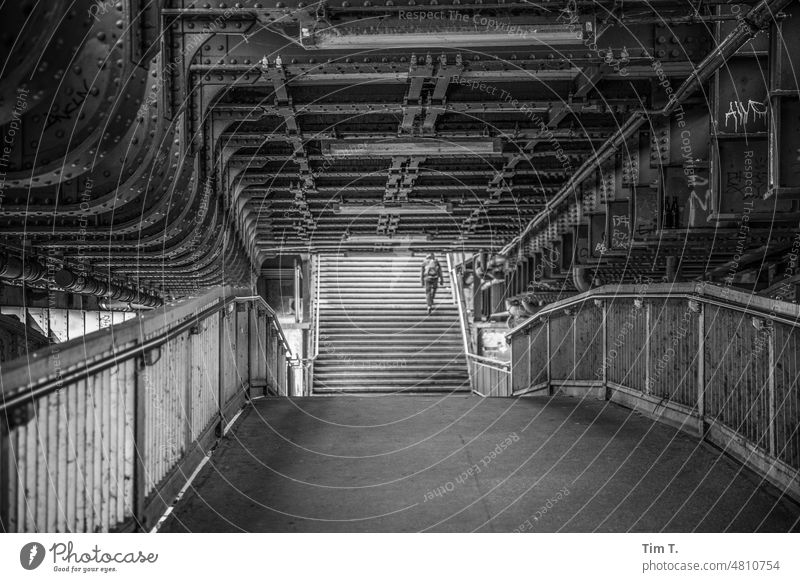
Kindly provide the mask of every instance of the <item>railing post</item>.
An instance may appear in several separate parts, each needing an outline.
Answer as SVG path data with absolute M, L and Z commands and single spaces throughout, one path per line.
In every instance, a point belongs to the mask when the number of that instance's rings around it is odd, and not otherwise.
M 224 355 L 225 345 L 226 309 L 224 305 L 224 299 L 221 299 L 223 305 L 219 312 L 218 347 L 217 351 L 218 355 L 218 411 L 220 424 L 218 428 L 218 436 L 222 436 L 222 431 L 224 430 L 225 420 L 223 416 L 224 401 L 225 359 Z
M 705 306 L 701 302 L 698 306 L 698 339 L 697 394 L 697 412 L 699 419 L 699 435 L 701 439 L 705 438 L 706 429 L 705 420 L 705 323 Z
M 283 376 L 285 376 L 285 370 L 282 371 L 281 364 L 282 353 L 281 348 L 282 347 L 276 327 L 275 345 L 276 347 L 275 368 L 276 372 L 276 381 L 278 392 L 283 396 L 291 396 L 291 394 L 288 390 Z M 273 318 L 273 323 L 276 321 Z
M 577 376 L 578 352 L 578 328 L 577 324 L 580 310 L 576 310 L 571 316 L 572 320 L 572 367 L 570 373 L 570 380 L 575 381 Z
M 550 317 L 545 317 L 543 322 L 545 327 L 546 335 L 546 350 L 547 354 L 546 361 L 546 372 L 547 390 L 549 395 L 553 394 L 551 378 L 552 380 L 551 369 L 551 357 L 552 359 L 551 347 Z
M 248 385 L 247 394 L 247 401 L 252 398 L 253 375 L 252 371 L 253 335 L 253 327 L 252 322 L 253 318 L 251 310 L 252 304 L 249 300 L 246 304 L 247 334 L 246 349 L 247 347 L 247 381 Z
M 263 339 L 259 334 L 260 341 L 259 346 L 263 345 L 264 349 L 263 354 L 259 350 L 259 361 L 263 363 L 263 379 L 264 383 L 263 396 L 269 396 L 269 365 L 268 361 L 270 333 L 268 315 L 266 311 L 260 311 L 258 317 L 263 320 L 262 326 L 264 331 L 264 335 Z
M 143 354 L 135 358 L 134 387 L 135 408 L 134 413 L 134 457 L 133 484 L 133 505 L 132 512 L 138 531 L 144 531 L 146 527 L 144 511 L 145 507 L 146 468 L 145 460 L 146 446 L 146 403 L 148 384 L 147 372 Z
M 605 400 L 610 400 L 611 396 L 608 383 L 608 316 L 607 301 L 601 301 L 602 317 L 602 382 Z
M 186 340 L 184 343 L 186 354 L 185 358 L 186 362 L 185 370 L 186 378 L 184 398 L 184 431 L 185 445 L 184 450 L 188 452 L 190 450 L 192 441 L 193 415 L 193 392 L 194 387 L 192 381 L 193 351 L 194 333 L 190 330 L 186 336 Z
M 651 309 L 651 304 L 648 300 L 644 302 L 645 314 L 645 375 L 644 394 L 651 394 Z
M 0 533 L 11 533 L 10 522 L 10 495 L 12 466 L 10 462 L 10 450 L 11 432 L 6 413 L 0 417 Z
M 272 352 L 272 356 L 268 362 L 269 369 L 270 368 L 276 395 L 281 396 L 285 396 L 281 392 L 278 369 L 278 348 L 277 331 L 274 326 L 274 320 L 273 316 L 270 316 L 268 324 L 269 326 L 271 339 L 270 340 L 270 349 Z
M 526 373 L 527 380 L 527 384 L 526 388 L 531 388 L 533 385 L 534 377 L 531 363 L 532 361 L 531 352 L 532 354 L 533 336 L 533 328 L 529 327 L 527 331 L 528 343 L 527 341 L 528 361 L 528 369 Z M 512 363 L 512 372 L 513 370 L 513 361 Z
M 269 313 L 265 313 L 264 318 L 265 336 L 264 340 L 265 350 L 264 356 L 265 374 L 265 396 L 269 395 L 270 390 L 274 390 L 274 388 L 271 384 L 272 367 L 270 362 L 271 346 L 274 334 L 271 327 L 271 317 Z M 275 395 L 278 395 L 277 391 L 275 389 Z
M 769 447 L 769 453 L 771 457 L 775 458 L 777 454 L 777 448 L 775 424 L 776 412 L 775 377 L 775 336 L 774 325 L 769 325 L 764 327 L 767 331 L 768 349 L 768 425 Z

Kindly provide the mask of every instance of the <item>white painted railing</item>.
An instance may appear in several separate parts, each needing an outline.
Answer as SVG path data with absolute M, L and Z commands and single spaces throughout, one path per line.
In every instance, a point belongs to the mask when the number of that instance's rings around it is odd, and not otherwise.
M 0 380 L 0 529 L 7 532 L 83 532 L 150 529 L 186 480 L 240 410 L 254 394 L 286 395 L 292 377 L 291 352 L 274 313 L 261 297 L 245 296 L 229 288 L 222 288 L 203 296 L 159 309 L 125 323 L 37 351 L 24 358 L 2 364 Z

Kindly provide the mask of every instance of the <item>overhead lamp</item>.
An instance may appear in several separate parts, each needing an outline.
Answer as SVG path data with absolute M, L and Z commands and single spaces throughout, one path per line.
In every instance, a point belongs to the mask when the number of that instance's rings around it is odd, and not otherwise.
M 463 140 L 448 140 L 433 138 L 421 139 L 395 139 L 391 141 L 359 141 L 339 140 L 324 142 L 322 150 L 325 156 L 344 158 L 351 157 L 413 156 L 477 156 L 497 154 L 502 153 L 502 143 L 500 139 L 486 138 Z
M 470 48 L 482 46 L 514 46 L 579 44 L 583 39 L 585 30 L 592 31 L 591 23 L 555 23 L 551 22 L 516 24 L 513 19 L 498 19 L 476 15 L 454 22 L 445 15 L 431 25 L 414 22 L 415 26 L 410 26 L 408 20 L 394 19 L 383 19 L 377 27 L 374 20 L 345 24 L 314 31 L 306 30 L 301 35 L 300 42 L 305 48 L 325 50 L 353 50 L 374 48 L 381 49 L 439 46 Z
M 349 204 L 335 204 L 333 211 L 335 214 L 346 215 L 382 215 L 386 214 L 405 215 L 426 215 L 431 214 L 438 215 L 452 212 L 452 204 L 412 204 L 390 205 L 383 204 L 373 205 Z

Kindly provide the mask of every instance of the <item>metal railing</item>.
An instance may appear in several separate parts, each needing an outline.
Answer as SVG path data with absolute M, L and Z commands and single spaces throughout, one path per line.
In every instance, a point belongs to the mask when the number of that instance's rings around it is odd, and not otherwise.
M 314 366 L 319 353 L 320 318 L 319 320 L 320 305 L 319 307 L 321 272 L 321 265 L 318 254 L 315 260 L 315 276 L 314 295 L 312 303 L 312 332 L 313 336 L 312 349 L 312 353 L 306 358 L 302 359 L 303 369 L 305 376 L 303 384 L 305 388 L 306 395 L 311 395 L 313 391 L 313 382 Z
M 204 457 L 255 393 L 287 395 L 293 372 L 291 350 L 273 310 L 258 296 L 245 296 L 230 288 L 221 288 L 202 296 L 150 312 L 140 317 L 62 344 L 54 345 L 2 365 L 0 380 L 0 529 L 6 532 L 84 532 L 150 529 Z
M 457 303 L 470 384 L 472 392 L 482 396 L 507 396 L 511 394 L 511 363 L 478 355 L 475 351 L 473 344 L 463 296 L 462 280 L 453 262 L 451 255 L 447 253 L 447 259 L 454 298 Z
M 311 355 L 309 358 L 312 362 L 316 359 L 319 353 L 319 307 L 321 272 L 319 259 L 317 257 L 315 275 L 315 290 L 313 302 L 314 328 L 313 332 L 314 334 L 313 350 Z
M 512 356 L 511 395 L 563 392 L 612 400 L 691 432 L 715 444 L 748 465 L 796 499 L 800 499 L 800 306 L 711 285 L 687 283 L 605 286 L 547 306 L 508 333 Z
M 310 300 L 311 323 L 310 330 L 310 338 L 308 347 L 310 354 L 305 357 L 298 357 L 295 362 L 295 370 L 302 375 L 299 381 L 299 386 L 303 393 L 294 395 L 307 396 L 312 395 L 313 389 L 313 382 L 314 366 L 319 353 L 319 307 L 320 285 L 320 265 L 317 254 L 312 271 L 312 277 L 314 278 L 312 296 Z

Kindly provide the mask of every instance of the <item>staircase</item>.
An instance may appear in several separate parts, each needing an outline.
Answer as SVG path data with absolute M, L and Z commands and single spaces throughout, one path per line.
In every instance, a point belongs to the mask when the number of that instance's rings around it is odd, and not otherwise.
M 376 254 L 360 256 L 319 255 L 318 272 L 320 279 L 318 308 L 319 328 L 319 354 L 314 364 L 313 377 L 313 393 L 356 392 L 437 392 L 470 391 L 457 308 L 453 303 L 449 277 L 444 257 L 438 257 L 443 269 L 444 285 L 439 286 L 433 314 L 427 315 L 424 289 L 420 283 L 421 257 Z

